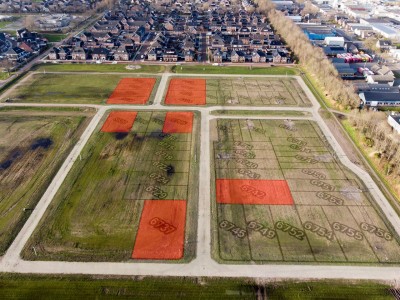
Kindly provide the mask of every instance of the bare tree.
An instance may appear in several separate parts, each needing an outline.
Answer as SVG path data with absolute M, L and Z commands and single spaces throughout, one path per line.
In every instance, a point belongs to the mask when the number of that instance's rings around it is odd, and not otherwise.
M 26 15 L 24 18 L 23 23 L 25 28 L 30 29 L 28 30 L 32 30 L 34 28 L 35 24 L 35 17 L 32 15 Z

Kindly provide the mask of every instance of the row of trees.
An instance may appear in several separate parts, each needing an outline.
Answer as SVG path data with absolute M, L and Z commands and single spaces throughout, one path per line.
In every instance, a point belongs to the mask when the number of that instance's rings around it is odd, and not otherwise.
M 283 12 L 276 10 L 274 4 L 268 0 L 255 0 L 258 6 L 258 10 L 266 15 L 277 33 L 283 38 L 304 67 L 318 82 L 333 100 L 346 107 L 356 107 L 359 102 L 358 96 L 350 86 L 346 86 L 343 81 L 338 75 L 336 68 L 332 64 L 326 57 L 322 49 L 318 47 L 314 47 L 298 25 L 296 25 L 293 21 L 286 17 Z
M 325 91 L 329 94 L 332 99 L 349 108 L 354 108 L 358 106 L 359 102 L 358 96 L 354 91 L 350 84 L 348 87 L 338 75 L 337 71 L 332 64 L 326 57 L 321 48 L 313 46 L 302 30 L 281 12 L 276 10 L 274 5 L 268 0 L 254 0 L 258 5 L 258 11 L 266 14 L 275 30 L 280 34 L 308 72 L 312 74 Z M 349 118 L 352 126 L 360 133 L 365 145 L 374 149 L 378 160 L 378 168 L 382 169 L 384 174 L 398 182 L 400 175 L 400 141 L 398 136 L 387 122 L 387 115 L 382 112 L 378 112 L 353 109 Z
M 376 112 L 364 110 L 361 111 L 353 110 L 349 119 L 350 119 L 351 125 L 356 128 L 362 134 L 364 145 L 374 148 L 376 151 L 376 155 L 379 159 L 379 165 L 384 168 L 385 175 L 394 177 L 394 179 L 400 178 L 400 140 L 397 133 L 393 131 L 392 127 L 387 122 L 387 115 L 383 112 Z

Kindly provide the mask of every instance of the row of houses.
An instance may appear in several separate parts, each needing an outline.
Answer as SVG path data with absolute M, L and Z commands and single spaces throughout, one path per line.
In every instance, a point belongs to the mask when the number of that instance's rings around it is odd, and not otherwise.
M 25 28 L 21 28 L 23 29 L 17 30 L 17 39 L 13 38 L 6 34 L 0 33 L 0 47 L 3 51 L 1 56 L 5 59 L 15 64 L 23 62 L 34 56 L 47 49 L 48 41 L 39 34 L 35 32 L 30 31 Z
M 97 3 L 101 2 L 101 0 L 44 0 L 40 1 L 24 0 L 0 0 L 0 11 L 8 13 L 38 13 L 73 12 L 84 12 L 88 10 L 96 7 Z
M 253 52 L 235 51 L 237 50 L 230 51 L 226 51 L 222 52 L 221 50 L 215 50 L 213 54 L 212 53 L 212 58 L 213 62 L 218 63 L 226 62 L 239 63 L 249 62 L 254 63 L 273 63 L 278 64 L 291 62 L 287 54 L 288 53 L 274 49 L 268 51 L 258 50 L 254 50 Z
M 96 60 L 125 60 L 140 59 L 170 62 L 184 61 L 189 62 L 206 60 L 240 62 L 244 61 L 284 63 L 288 61 L 289 54 L 283 41 L 273 31 L 265 16 L 258 13 L 251 13 L 239 8 L 236 12 L 230 11 L 222 11 L 218 8 L 208 11 L 197 9 L 200 4 L 193 3 L 190 13 L 185 13 L 176 8 L 170 11 L 160 10 L 156 4 L 141 0 L 137 0 L 132 4 L 127 5 L 117 10 L 108 12 L 93 27 L 70 40 L 65 42 L 61 47 L 52 49 L 48 59 L 55 59 L 66 60 L 70 59 L 79 60 L 87 59 Z M 215 57 L 221 51 L 221 59 Z M 280 51 L 270 51 L 275 49 Z

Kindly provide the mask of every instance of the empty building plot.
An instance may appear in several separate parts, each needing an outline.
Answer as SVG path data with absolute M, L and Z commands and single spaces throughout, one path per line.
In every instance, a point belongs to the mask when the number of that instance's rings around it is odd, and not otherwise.
M 58 170 L 95 112 L 88 110 L 80 110 L 58 109 L 54 111 L 50 109 L 14 109 L 10 108 L 4 111 L 0 110 L 0 256 L 4 253 L 27 219 L 44 193 L 51 180 Z
M 206 105 L 206 79 L 178 78 L 172 78 L 169 83 L 168 90 L 165 99 L 165 103 L 171 105 Z
M 312 106 L 305 93 L 295 78 L 285 77 L 280 78 L 234 77 L 207 77 L 202 79 L 200 78 L 193 79 L 189 78 L 171 78 L 169 88 L 165 98 L 165 104 L 180 105 L 222 105 L 243 106 L 247 105 L 256 106 Z
M 214 257 L 220 262 L 233 263 L 240 261 L 254 261 L 258 263 L 279 262 L 300 262 L 380 264 L 397 264 L 400 260 L 400 249 L 398 236 L 380 210 L 361 180 L 353 173 L 342 165 L 315 122 L 304 120 L 278 120 L 236 119 L 232 118 L 213 121 L 212 127 L 212 162 L 213 167 L 211 196 L 214 209 L 213 222 L 214 229 L 213 242 Z
M 150 97 L 156 82 L 156 78 L 122 78 L 115 89 L 107 101 L 107 104 L 146 104 Z
M 191 260 L 195 250 L 197 215 L 197 180 L 195 155 L 197 145 L 197 117 L 191 112 L 179 112 L 175 115 L 164 111 L 126 111 L 126 116 L 129 120 L 129 131 L 114 130 L 117 132 L 105 132 L 101 130 L 114 116 L 112 112 L 107 116 L 88 142 L 56 196 L 51 207 L 24 249 L 24 257 L 28 259 L 86 261 L 164 260 L 182 261 Z M 191 131 L 188 130 L 188 122 L 183 129 L 166 131 L 171 118 L 178 121 L 191 121 Z M 36 254 L 32 252 L 33 246 L 36 250 Z M 114 113 L 121 114 L 121 110 Z

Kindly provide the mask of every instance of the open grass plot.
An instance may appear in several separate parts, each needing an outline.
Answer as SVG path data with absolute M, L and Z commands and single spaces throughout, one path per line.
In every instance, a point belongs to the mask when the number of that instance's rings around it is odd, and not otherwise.
M 31 74 L 19 83 L 11 93 L 6 97 L 12 102 L 58 103 L 104 104 L 112 94 L 114 96 L 110 99 L 111 103 L 118 103 L 145 104 L 148 98 L 151 102 L 155 95 L 156 89 L 148 86 L 144 90 L 132 92 L 128 95 L 124 93 L 126 86 L 120 86 L 119 93 L 115 91 L 118 85 L 122 79 L 126 79 L 123 84 L 133 79 L 151 81 L 151 87 L 158 86 L 159 79 L 156 77 L 143 78 L 143 76 L 129 74 L 81 74 L 77 73 L 73 74 L 69 73 L 38 73 Z
M 44 111 L 24 109 L 14 110 L 10 109 L 6 111 L 0 111 L 0 254 L 4 253 L 29 216 L 60 166 L 78 139 L 93 113 L 89 112 L 61 110 L 55 111 L 48 110 Z
M 170 105 L 210 105 L 271 106 L 311 106 L 310 102 L 302 88 L 294 78 L 269 78 L 217 77 L 213 78 L 207 77 L 202 79 L 200 78 L 193 79 L 189 78 L 171 78 L 168 90 L 165 97 L 165 104 Z
M 176 105 L 206 105 L 206 80 L 204 79 L 175 78 L 172 78 L 169 83 L 168 90 L 165 99 L 165 104 Z
M 153 89 L 154 85 L 156 82 L 156 78 L 123 78 L 118 84 L 116 88 L 107 101 L 107 104 L 144 104 L 148 101 Z
M 236 105 L 267 106 L 311 106 L 310 102 L 295 78 L 290 78 L 214 78 L 207 80 L 206 92 L 207 104 L 214 105 Z
M 398 263 L 400 259 L 399 239 L 388 222 L 379 211 L 371 196 L 357 176 L 340 163 L 316 124 L 311 121 L 233 119 L 215 120 L 211 127 L 213 172 L 212 177 L 213 229 L 213 255 L 218 261 L 227 263 L 254 261 L 258 263 L 277 262 L 365 263 Z
M 24 257 L 28 259 L 80 261 L 126 261 L 130 259 L 163 260 L 188 260 L 193 257 L 195 249 L 197 216 L 197 166 L 195 158 L 196 149 L 197 123 L 195 116 L 191 112 L 171 114 L 164 111 L 141 111 L 135 112 L 113 111 L 104 118 L 82 152 L 82 159 L 76 162 L 56 196 L 42 221 L 28 243 L 23 253 Z M 129 123 L 129 131 L 105 132 L 101 130 L 110 120 L 123 119 L 124 115 L 134 123 Z M 166 123 L 173 119 L 179 123 L 187 121 L 190 113 L 193 126 L 190 131 L 168 133 L 164 131 Z M 32 251 L 35 246 L 37 255 Z

